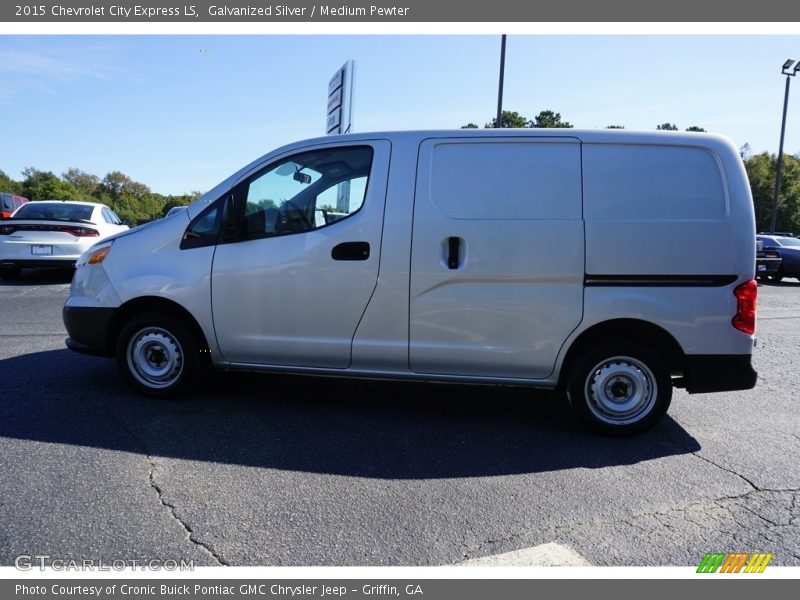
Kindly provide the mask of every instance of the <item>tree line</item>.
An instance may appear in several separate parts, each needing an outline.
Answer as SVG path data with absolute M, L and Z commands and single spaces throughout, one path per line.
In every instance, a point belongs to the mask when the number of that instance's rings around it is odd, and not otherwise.
M 515 111 L 502 111 L 499 128 L 573 128 L 572 124 L 562 119 L 561 114 L 550 110 L 543 110 L 531 120 Z M 656 125 L 655 129 L 665 131 L 678 131 L 679 127 L 672 123 L 667 122 Z M 498 128 L 496 116 L 489 121 L 485 123 L 484 128 Z M 694 125 L 685 129 L 690 132 L 706 132 L 704 128 Z M 479 129 L 477 123 L 471 122 L 461 127 L 463 129 Z M 608 129 L 625 129 L 623 125 L 614 124 L 604 127 Z
M 40 200 L 70 200 L 96 202 L 106 204 L 124 221 L 131 225 L 162 217 L 171 207 L 187 205 L 199 197 L 200 191 L 181 195 L 165 195 L 152 192 L 147 185 L 135 181 L 120 171 L 109 172 L 101 179 L 97 176 L 73 167 L 59 177 L 52 172 L 29 167 L 22 171 L 23 179 L 20 181 L 14 180 L 0 169 L 0 191 L 21 195 L 33 201 Z

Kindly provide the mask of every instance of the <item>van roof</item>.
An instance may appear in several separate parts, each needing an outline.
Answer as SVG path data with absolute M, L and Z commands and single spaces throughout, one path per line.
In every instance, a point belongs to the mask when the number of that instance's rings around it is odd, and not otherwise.
M 471 138 L 492 137 L 547 137 L 572 138 L 587 143 L 607 143 L 611 142 L 665 144 L 673 144 L 695 146 L 704 146 L 730 142 L 726 137 L 716 134 L 696 132 L 602 129 L 583 129 L 525 128 L 473 129 L 435 130 L 380 131 L 324 136 L 306 140 L 298 143 L 345 141 L 350 140 L 383 138 L 393 140 L 421 140 L 431 137 Z

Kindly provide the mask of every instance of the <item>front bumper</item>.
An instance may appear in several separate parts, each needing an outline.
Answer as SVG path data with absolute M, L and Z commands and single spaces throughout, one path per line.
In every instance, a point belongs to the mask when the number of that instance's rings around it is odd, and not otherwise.
M 757 372 L 752 368 L 750 354 L 743 355 L 687 355 L 683 381 L 683 385 L 689 393 L 702 393 L 732 391 L 752 389 L 755 385 L 757 380 Z
M 96 356 L 111 357 L 114 353 L 109 341 L 109 331 L 115 308 L 99 307 L 86 307 L 64 306 L 62 316 L 64 324 L 70 337 L 66 340 L 66 344 L 69 349 L 80 353 Z

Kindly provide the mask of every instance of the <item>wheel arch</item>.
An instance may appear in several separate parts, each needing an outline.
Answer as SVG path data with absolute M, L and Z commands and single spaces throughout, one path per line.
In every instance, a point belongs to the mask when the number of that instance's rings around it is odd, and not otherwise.
M 155 296 L 145 296 L 132 299 L 120 306 L 114 313 L 109 326 L 106 342 L 106 349 L 113 354 L 117 340 L 123 328 L 134 316 L 148 312 L 161 312 L 175 315 L 184 320 L 191 328 L 203 350 L 208 350 L 209 345 L 205 335 L 196 318 L 180 304 L 166 298 Z
M 557 387 L 562 391 L 566 388 L 568 379 L 575 364 L 587 349 L 608 341 L 626 341 L 643 344 L 651 348 L 663 358 L 671 374 L 676 375 L 682 375 L 685 364 L 685 353 L 675 337 L 662 327 L 651 322 L 639 319 L 620 318 L 605 321 L 595 324 L 584 331 L 570 344 L 560 370 Z

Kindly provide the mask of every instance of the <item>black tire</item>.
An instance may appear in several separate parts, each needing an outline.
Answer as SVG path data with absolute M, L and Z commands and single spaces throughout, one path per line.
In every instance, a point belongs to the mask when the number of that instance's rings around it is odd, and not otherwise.
M 21 273 L 21 267 L 5 267 L 0 269 L 0 279 L 11 280 L 15 280 L 19 278 Z
M 784 270 L 782 266 L 774 273 L 769 276 L 771 282 L 777 283 L 781 282 L 785 275 L 784 274 Z
M 619 436 L 630 436 L 644 431 L 654 426 L 668 410 L 672 396 L 672 385 L 668 368 L 659 354 L 636 342 L 615 342 L 588 349 L 573 363 L 567 387 L 567 395 L 571 408 L 578 419 L 595 431 L 608 435 Z
M 135 317 L 122 328 L 116 344 L 116 358 L 119 371 L 131 387 L 139 393 L 152 397 L 172 397 L 188 387 L 194 380 L 201 362 L 201 343 L 193 328 L 180 315 L 169 312 L 148 312 Z

